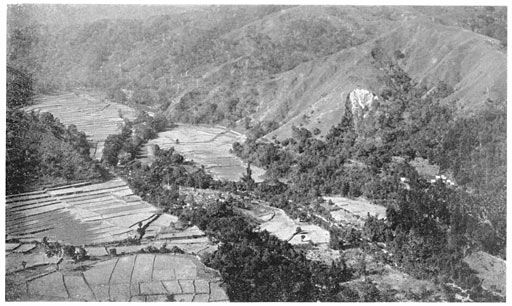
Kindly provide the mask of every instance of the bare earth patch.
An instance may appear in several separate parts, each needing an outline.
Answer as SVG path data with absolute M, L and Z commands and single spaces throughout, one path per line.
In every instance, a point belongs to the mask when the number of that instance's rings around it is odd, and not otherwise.
M 478 251 L 468 256 L 463 260 L 469 265 L 471 269 L 476 271 L 478 276 L 482 281 L 482 287 L 486 289 L 504 296 L 506 295 L 506 262 L 502 259 L 484 252 Z
M 386 209 L 384 206 L 373 204 L 366 200 L 362 199 L 350 199 L 345 197 L 337 196 L 332 197 L 323 197 L 327 201 L 331 200 L 335 206 L 349 213 L 360 217 L 358 218 L 366 219 L 368 214 L 372 216 L 376 216 L 377 218 L 382 219 L 386 217 Z M 333 211 L 331 213 L 334 218 L 338 221 L 343 221 L 346 217 L 344 212 Z
M 157 214 L 158 210 L 135 195 L 122 179 L 114 179 L 103 183 L 89 184 L 85 183 L 46 189 L 42 191 L 8 196 L 6 200 L 6 233 L 8 237 L 25 241 L 40 240 L 44 237 L 76 245 L 85 244 L 95 244 L 122 240 L 132 236 L 138 222 L 147 222 Z M 153 223 L 147 230 L 147 236 L 154 235 L 164 226 L 169 226 L 169 222 L 176 221 L 178 217 L 161 215 L 162 220 L 169 219 L 163 224 Z
M 330 235 L 328 231 L 316 225 L 306 223 L 291 219 L 283 210 L 276 208 L 272 208 L 274 215 L 269 221 L 267 218 L 262 219 L 263 223 L 259 226 L 261 230 L 266 230 L 280 239 L 286 240 L 291 244 L 309 244 L 310 242 L 314 244 L 328 244 L 330 240 Z M 296 235 L 296 227 L 300 227 L 302 231 Z M 304 239 L 301 238 L 304 234 Z

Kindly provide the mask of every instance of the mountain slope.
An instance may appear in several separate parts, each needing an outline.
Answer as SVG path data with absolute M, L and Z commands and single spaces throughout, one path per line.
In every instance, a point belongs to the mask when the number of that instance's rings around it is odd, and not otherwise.
M 506 54 L 500 50 L 496 40 L 458 28 L 439 25 L 423 19 L 404 22 L 400 27 L 374 40 L 327 57 L 315 60 L 301 65 L 290 71 L 280 74 L 273 80 L 261 85 L 261 92 L 264 96 L 257 111 L 253 117 L 257 120 L 275 120 L 285 123 L 280 129 L 269 135 L 289 137 L 291 125 L 302 125 L 310 129 L 318 127 L 323 131 L 339 121 L 344 109 L 344 102 L 351 91 L 356 88 L 365 88 L 379 95 L 385 87 L 382 72 L 372 56 L 372 50 L 378 50 L 387 58 L 394 58 L 397 63 L 415 82 L 434 90 L 440 81 L 453 88 L 453 93 L 443 99 L 444 103 L 454 105 L 457 114 L 467 116 L 479 112 L 489 98 L 504 105 L 506 98 Z M 401 59 L 396 59 L 395 51 L 400 51 Z
M 390 53 L 394 50 L 400 50 L 406 57 L 400 61 L 400 65 L 413 79 L 419 83 L 431 84 L 441 80 L 454 88 L 455 93 L 445 98 L 445 102 L 457 101 L 457 106 L 464 112 L 474 112 L 489 98 L 496 101 L 504 101 L 506 97 L 506 53 L 499 48 L 499 42 L 494 39 L 455 27 L 444 26 L 421 19 L 417 21 L 405 24 L 388 35 L 378 40 L 378 44 Z
M 185 117 L 189 120 L 202 120 L 207 117 L 214 120 L 223 118 L 222 114 L 234 109 L 235 117 L 229 120 L 245 118 L 258 108 L 267 88 L 280 73 L 286 73 L 301 64 L 362 44 L 383 34 L 395 27 L 397 21 L 382 12 L 391 10 L 384 7 L 309 7 L 302 6 L 285 9 L 265 16 L 238 29 L 236 29 L 220 37 L 223 44 L 232 48 L 224 48 L 228 55 L 227 60 L 217 60 L 206 66 L 199 66 L 189 73 L 202 75 L 194 81 L 183 84 L 185 88 L 173 100 L 168 110 L 169 114 L 177 119 Z M 186 117 L 192 113 L 200 114 L 194 118 Z
M 165 8 L 160 13 L 145 6 L 139 14 L 126 8 L 126 18 L 119 19 L 124 8 L 117 12 L 110 7 L 102 14 L 106 19 L 93 19 L 96 8 L 79 9 L 89 13 L 73 22 L 69 17 L 57 31 L 51 16 L 74 16 L 78 13 L 71 7 L 53 6 L 42 11 L 41 16 L 37 15 L 38 6 L 33 6 L 27 11 L 11 8 L 9 12 L 8 59 L 9 65 L 33 77 L 35 90 L 41 92 L 88 87 L 105 90 L 111 99 L 124 103 L 130 103 L 163 112 L 172 120 L 193 123 L 219 123 L 242 129 L 256 126 L 258 121 L 274 121 L 273 126 L 283 126 L 273 134 L 289 135 L 291 125 L 302 125 L 312 129 L 319 128 L 324 133 L 340 120 L 347 94 L 357 87 L 381 94 L 386 82 L 374 51 L 384 58 L 393 60 L 415 81 L 435 92 L 439 84 L 455 90 L 443 102 L 454 106 L 460 115 L 469 115 L 478 111 L 488 98 L 503 104 L 506 97 L 506 55 L 499 40 L 465 30 L 462 26 L 501 38 L 507 13 L 501 8 L 447 8 L 327 6 L 217 6 Z

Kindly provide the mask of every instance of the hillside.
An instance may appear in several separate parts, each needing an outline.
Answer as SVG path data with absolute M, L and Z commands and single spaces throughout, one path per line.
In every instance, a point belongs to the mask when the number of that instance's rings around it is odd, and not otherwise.
M 459 114 L 467 115 L 478 112 L 487 98 L 502 103 L 506 96 L 506 56 L 503 50 L 506 13 L 503 8 L 455 7 L 434 8 L 424 7 L 286 6 L 199 6 L 161 7 L 140 6 L 138 11 L 131 6 L 108 6 L 100 13 L 102 7 L 58 6 L 34 6 L 12 7 L 9 11 L 8 59 L 11 66 L 32 75 L 36 92 L 47 92 L 85 87 L 103 90 L 115 101 L 163 110 L 172 121 L 191 123 L 219 123 L 242 129 L 253 127 L 261 120 L 277 123 L 282 128 L 269 136 L 288 137 L 292 125 L 319 128 L 324 136 L 329 127 L 338 123 L 347 94 L 355 88 L 366 88 L 380 95 L 384 85 L 380 71 L 373 61 L 371 51 L 378 48 L 391 59 L 398 50 L 401 54 L 398 64 L 414 80 L 432 90 L 440 81 L 454 89 L 453 94 L 445 98 L 445 103 L 455 105 Z M 66 17 L 59 28 L 53 21 L 59 14 Z
M 67 26 L 93 22 L 104 19 L 145 19 L 157 15 L 177 15 L 192 11 L 200 11 L 204 9 L 199 6 L 188 6 L 184 5 L 178 6 L 150 5 L 131 5 L 119 6 L 106 4 L 102 5 L 66 4 L 68 5 L 58 4 L 36 4 L 29 6 L 20 5 L 12 7 L 22 13 L 27 15 L 25 16 L 41 24 L 57 29 Z
M 74 125 L 64 126 L 59 120 L 49 113 L 24 112 L 19 110 L 7 112 L 6 121 L 7 125 L 6 134 L 6 194 L 10 194 L 30 190 L 40 186 L 64 184 L 87 180 L 101 180 L 105 174 L 100 168 L 89 156 L 89 144 L 84 133 L 79 131 Z
M 398 28 L 372 41 L 299 66 L 292 70 L 281 74 L 273 80 L 263 84 L 261 91 L 265 95 L 254 117 L 258 120 L 277 120 L 286 123 L 279 129 L 268 136 L 277 135 L 281 138 L 291 136 L 291 125 L 303 126 L 311 130 L 318 126 L 324 134 L 334 124 L 340 120 L 348 94 L 356 88 L 365 88 L 379 95 L 385 90 L 385 82 L 382 77 L 382 71 L 371 54 L 373 50 L 378 50 L 387 58 L 394 58 L 396 63 L 419 85 L 433 90 L 441 81 L 453 89 L 453 93 L 444 98 L 443 102 L 454 107 L 458 114 L 466 116 L 477 113 L 483 108 L 484 102 L 490 99 L 504 105 L 506 98 L 506 54 L 498 48 L 496 40 L 457 28 L 439 25 L 423 19 L 418 19 L 411 21 L 404 21 Z M 402 58 L 396 58 L 395 51 L 400 51 Z

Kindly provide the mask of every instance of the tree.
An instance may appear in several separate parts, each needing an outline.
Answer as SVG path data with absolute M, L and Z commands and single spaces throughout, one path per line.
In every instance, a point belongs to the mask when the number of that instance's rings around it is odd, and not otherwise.
M 245 186 L 246 190 L 250 191 L 252 190 L 255 183 L 252 177 L 252 171 L 250 167 L 251 163 L 249 162 L 246 169 L 246 173 L 241 177 L 241 181 Z

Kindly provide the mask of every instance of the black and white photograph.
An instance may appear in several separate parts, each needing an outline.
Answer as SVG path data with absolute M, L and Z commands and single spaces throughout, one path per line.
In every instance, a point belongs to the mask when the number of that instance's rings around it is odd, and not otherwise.
M 431 3 L 283 2 L 239 3 L 175 2 L 135 3 L 12 2 L 2 5 L 6 98 L 2 111 L 1 196 L 4 207 L 4 302 L 315 302 L 506 302 L 507 200 L 507 6 L 506 2 Z

